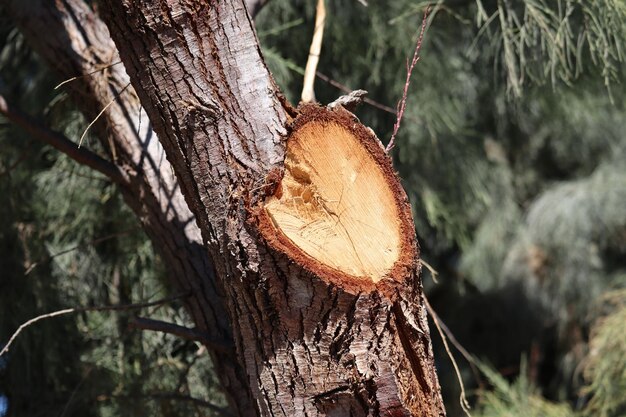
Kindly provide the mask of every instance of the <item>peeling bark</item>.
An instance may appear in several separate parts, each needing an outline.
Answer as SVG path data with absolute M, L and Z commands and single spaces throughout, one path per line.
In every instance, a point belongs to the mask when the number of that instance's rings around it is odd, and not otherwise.
M 284 102 L 263 61 L 252 26 L 242 1 L 211 2 L 174 0 L 104 0 L 102 10 L 134 86 L 176 172 L 182 190 L 199 223 L 203 239 L 215 263 L 218 282 L 224 291 L 239 358 L 244 367 L 258 414 L 270 416 L 377 415 L 399 416 L 445 416 L 436 377 L 419 276 L 417 245 L 406 198 L 386 156 L 368 132 L 362 145 L 393 191 L 403 239 L 396 262 L 375 281 L 372 276 L 353 276 L 322 261 L 326 268 L 316 267 L 310 252 L 300 254 L 276 243 L 263 227 L 265 198 L 275 194 L 283 169 L 290 135 L 309 110 L 301 109 L 301 115 Z M 315 111 L 324 119 L 343 120 L 350 116 L 343 109 Z M 352 119 L 354 133 L 369 131 Z

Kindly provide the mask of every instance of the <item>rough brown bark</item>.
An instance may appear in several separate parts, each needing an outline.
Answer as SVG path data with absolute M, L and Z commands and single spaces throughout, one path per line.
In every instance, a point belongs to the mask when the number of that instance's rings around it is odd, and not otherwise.
M 221 346 L 234 345 L 231 328 L 223 301 L 223 295 L 216 285 L 212 264 L 202 243 L 200 232 L 179 188 L 171 167 L 146 115 L 141 107 L 123 66 L 119 64 L 119 56 L 106 26 L 94 12 L 81 0 L 9 0 L 5 5 L 8 13 L 17 24 L 29 43 L 57 73 L 61 80 L 82 76 L 65 85 L 88 120 L 93 120 L 104 107 L 110 106 L 92 128 L 109 154 L 108 158 L 118 166 L 123 178 L 115 178 L 126 202 L 136 214 L 163 260 L 170 280 L 181 291 L 188 291 L 194 295 L 185 300 L 186 306 L 198 330 L 209 340 Z M 254 413 L 244 370 L 236 361 L 230 360 L 210 343 L 204 343 L 214 360 L 216 372 L 235 415 L 249 415 Z
M 423 304 L 414 231 L 404 221 L 411 218 L 405 196 L 384 153 L 369 132 L 343 110 L 304 109 L 291 124 L 295 112 L 284 103 L 262 59 L 252 25 L 241 0 L 218 2 L 105 0 L 102 9 L 132 81 L 177 174 L 183 192 L 199 222 L 205 244 L 214 258 L 219 283 L 224 288 L 238 353 L 248 375 L 250 389 L 260 415 L 302 415 L 390 415 L 441 416 L 444 412 L 435 371 Z M 351 277 L 337 270 L 313 267 L 314 261 L 272 240 L 270 232 L 263 228 L 265 198 L 276 191 L 291 129 L 307 121 L 342 120 L 365 141 L 363 145 L 393 189 L 406 240 L 395 266 L 377 282 Z

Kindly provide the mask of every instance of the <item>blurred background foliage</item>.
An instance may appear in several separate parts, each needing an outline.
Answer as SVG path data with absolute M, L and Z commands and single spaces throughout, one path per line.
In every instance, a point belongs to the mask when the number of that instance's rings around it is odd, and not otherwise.
M 455 352 L 475 416 L 626 416 L 626 133 L 624 47 L 626 40 L 626 2 L 619 0 L 446 0 L 430 2 L 369 0 L 367 8 L 355 0 L 327 0 L 328 14 L 319 72 L 350 89 L 365 88 L 373 101 L 394 108 L 402 93 L 406 75 L 406 59 L 412 55 L 425 6 L 432 6 L 420 62 L 415 69 L 405 116 L 392 157 L 411 200 L 423 258 L 438 271 L 437 282 L 425 268 L 423 278 L 429 301 L 463 346 L 476 358 L 478 371 Z M 35 315 L 67 307 L 123 303 L 160 298 L 168 294 L 160 261 L 114 186 L 95 173 L 81 167 L 0 119 L 0 246 L 0 340 L 6 340 L 18 325 Z M 199 400 L 221 403 L 209 360 L 199 345 L 157 333 L 128 330 L 128 320 L 134 313 L 86 313 L 47 320 L 26 331 L 0 366 L 0 397 L 9 398 L 9 415 L 213 415 Z M 72 138 L 78 138 L 87 124 L 67 96 L 52 87 L 59 82 L 29 49 L 10 21 L 0 13 L 0 89 L 7 98 Z M 315 15 L 314 0 L 271 0 L 255 20 L 266 61 L 288 99 L 298 102 Z M 436 359 L 449 416 L 462 415 L 457 378 L 433 328 Z M 365 103 L 356 113 L 386 143 L 397 116 Z M 143 313 L 182 325 L 190 320 L 176 302 Z M 316 99 L 325 104 L 345 93 L 319 78 L 316 82 Z M 98 151 L 96 139 L 86 145 Z

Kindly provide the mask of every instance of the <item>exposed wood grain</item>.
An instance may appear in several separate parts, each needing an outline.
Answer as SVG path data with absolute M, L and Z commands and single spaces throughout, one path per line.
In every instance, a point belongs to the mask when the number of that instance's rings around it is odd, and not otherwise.
M 102 8 L 132 82 L 177 173 L 183 192 L 199 222 L 205 244 L 211 253 L 227 299 L 239 359 L 247 372 L 250 389 L 258 414 L 266 416 L 338 416 L 349 415 L 444 416 L 431 348 L 416 260 L 417 250 L 408 201 L 380 145 L 371 141 L 353 143 L 364 147 L 384 176 L 398 208 L 400 235 L 404 242 L 392 273 L 377 282 L 350 281 L 347 274 L 335 268 L 310 268 L 310 264 L 271 242 L 271 235 L 264 232 L 263 203 L 268 192 L 275 191 L 276 172 L 283 172 L 289 131 L 297 128 L 299 119 L 284 101 L 263 62 L 253 28 L 241 0 L 206 3 L 192 0 L 105 0 Z M 353 130 L 368 130 L 353 118 Z M 331 274 L 344 275 L 345 281 Z
M 278 232 L 284 233 L 294 244 L 309 256 L 344 273 L 378 282 L 387 274 L 398 259 L 401 245 L 399 215 L 391 189 L 375 161 L 359 143 L 359 138 L 337 122 L 313 122 L 307 124 L 291 135 L 288 145 L 280 196 L 272 196 L 265 206 Z

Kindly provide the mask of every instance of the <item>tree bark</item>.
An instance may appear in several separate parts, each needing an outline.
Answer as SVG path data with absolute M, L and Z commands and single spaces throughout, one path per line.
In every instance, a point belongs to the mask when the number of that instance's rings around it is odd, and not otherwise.
M 217 287 L 212 263 L 202 243 L 199 228 L 181 193 L 172 169 L 146 115 L 141 106 L 125 71 L 106 26 L 83 0 L 8 0 L 5 5 L 7 12 L 17 24 L 29 43 L 56 72 L 62 80 L 79 77 L 65 85 L 88 121 L 94 120 L 103 108 L 108 107 L 92 128 L 108 153 L 108 158 L 119 167 L 123 178 L 115 179 L 126 202 L 137 216 L 164 262 L 168 276 L 176 289 L 193 294 L 184 301 L 198 331 L 205 333 L 206 340 L 214 342 L 219 346 L 234 345 L 231 327 L 223 300 L 224 296 Z M 245 372 L 238 362 L 229 360 L 211 343 L 204 343 L 213 359 L 215 369 L 232 411 L 236 415 L 251 415 L 256 411 L 250 396 Z
M 284 102 L 263 61 L 251 22 L 242 0 L 222 2 L 143 0 L 103 0 L 102 11 L 135 88 L 175 170 L 181 188 L 198 221 L 205 244 L 215 263 L 218 284 L 224 291 L 239 359 L 245 368 L 252 396 L 259 415 L 338 415 L 440 416 L 445 415 L 436 378 L 419 277 L 417 246 L 407 199 L 386 155 L 371 132 L 343 109 L 331 110 L 309 106 L 294 110 Z M 332 253 L 315 251 L 298 238 L 306 228 L 293 226 L 290 219 L 300 220 L 303 209 L 327 224 L 351 243 L 342 260 L 326 258 Z M 371 202 L 387 216 L 392 237 L 382 248 L 375 245 L 377 238 L 356 235 L 357 223 L 345 217 L 354 213 L 352 203 L 364 213 Z M 337 153 L 328 164 L 321 160 L 341 147 L 332 145 L 333 138 L 346 138 L 365 165 L 361 172 L 351 161 L 349 149 Z M 344 201 L 343 192 L 352 185 L 366 192 L 369 179 L 376 180 L 376 193 L 353 193 Z M 325 152 L 313 152 L 302 137 L 315 139 Z M 328 178 L 334 165 L 338 170 L 339 186 Z M 342 190 L 333 199 L 327 190 Z M 351 267 L 349 259 L 358 259 L 360 265 Z M 376 256 L 381 256 L 382 267 L 375 264 Z

